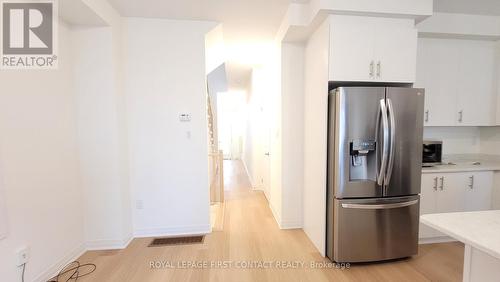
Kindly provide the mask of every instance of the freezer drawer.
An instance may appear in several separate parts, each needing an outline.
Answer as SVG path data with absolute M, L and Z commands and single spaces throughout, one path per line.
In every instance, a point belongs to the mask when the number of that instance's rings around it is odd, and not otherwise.
M 333 238 L 327 238 L 333 241 L 332 260 L 338 262 L 360 262 L 377 261 L 400 258 L 416 255 L 418 250 L 419 206 L 419 195 L 414 196 L 390 198 L 334 200 L 334 207 Z

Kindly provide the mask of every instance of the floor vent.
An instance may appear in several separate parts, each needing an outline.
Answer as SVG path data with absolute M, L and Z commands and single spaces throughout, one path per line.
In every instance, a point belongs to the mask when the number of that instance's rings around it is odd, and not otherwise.
M 205 236 L 188 236 L 184 237 L 176 237 L 160 238 L 156 238 L 150 243 L 149 247 L 157 247 L 173 245 L 178 245 L 195 244 L 199 244 L 203 243 L 204 237 Z

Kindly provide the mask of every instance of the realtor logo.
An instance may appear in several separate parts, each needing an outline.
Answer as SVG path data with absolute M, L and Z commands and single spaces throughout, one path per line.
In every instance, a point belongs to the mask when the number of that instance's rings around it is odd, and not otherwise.
M 57 68 L 56 40 L 57 34 L 57 9 L 55 1 L 39 1 L 33 0 L 29 1 L 5 0 L 1 2 L 2 28 L 2 36 L 1 67 L 7 69 L 50 69 Z

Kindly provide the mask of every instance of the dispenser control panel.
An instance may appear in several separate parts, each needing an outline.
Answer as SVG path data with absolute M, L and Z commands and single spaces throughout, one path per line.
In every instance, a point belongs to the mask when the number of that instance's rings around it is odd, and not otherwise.
M 363 154 L 367 154 L 370 151 L 374 151 L 376 147 L 376 141 L 374 140 L 356 139 L 358 140 L 354 140 L 350 143 L 351 147 L 351 155 Z

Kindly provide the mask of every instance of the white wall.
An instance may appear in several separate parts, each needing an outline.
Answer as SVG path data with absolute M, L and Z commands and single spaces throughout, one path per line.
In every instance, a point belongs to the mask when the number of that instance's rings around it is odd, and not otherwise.
M 321 254 L 325 255 L 326 213 L 326 190 L 327 140 L 328 93 L 328 63 L 329 31 L 328 20 L 313 34 L 307 43 L 305 57 L 305 85 L 304 108 L 304 180 L 303 203 L 304 207 L 303 222 L 303 229 Z
M 223 31 L 222 24 L 220 24 L 214 28 L 207 33 L 205 37 L 205 57 L 206 55 L 205 62 L 206 74 L 209 74 L 217 68 L 226 61 L 226 55 L 223 36 Z
M 128 183 L 128 169 L 126 143 L 126 137 L 123 133 L 124 129 L 124 118 L 119 115 L 125 109 L 122 103 L 123 95 L 119 86 L 121 82 L 116 76 L 115 64 L 115 53 L 121 54 L 119 49 L 114 46 L 113 39 L 117 32 L 110 27 L 99 27 L 85 28 L 81 27 L 73 29 L 74 63 L 74 75 L 78 126 L 79 148 L 82 185 L 84 193 L 85 229 L 85 236 L 88 247 L 94 249 L 124 248 L 132 236 L 130 193 Z
M 124 22 L 123 47 L 124 45 L 125 79 L 129 125 L 130 177 L 133 205 L 134 233 L 139 236 L 164 235 L 183 233 L 210 233 L 207 128 L 205 65 L 204 49 L 206 33 L 217 25 L 215 23 L 199 21 L 185 21 L 127 18 Z M 180 113 L 191 113 L 191 122 L 179 122 Z
M 267 102 L 265 98 L 265 92 L 260 91 L 259 84 L 259 78 L 257 70 L 253 70 L 250 83 L 251 85 L 247 94 L 246 117 L 246 124 L 243 145 L 242 159 L 248 174 L 251 184 L 254 189 L 264 189 L 263 168 L 265 148 L 269 146 L 269 125 L 265 121 L 267 120 L 266 113 L 267 107 Z
M 281 82 L 282 116 L 282 177 L 283 181 L 282 185 L 283 201 L 282 220 L 281 225 L 285 228 L 297 228 L 302 227 L 302 208 L 303 200 L 302 193 L 304 181 L 304 118 L 304 58 L 305 46 L 301 44 L 283 43 L 281 47 Z
M 0 92 L 0 163 L 9 227 L 8 237 L 0 241 L 0 272 L 2 281 L 20 281 L 20 268 L 15 267 L 16 259 L 15 252 L 22 246 L 29 245 L 31 257 L 26 268 L 26 281 L 49 279 L 46 275 L 51 274 L 83 250 L 84 237 L 83 222 L 83 198 L 80 184 L 76 121 L 75 97 L 72 82 L 72 54 L 69 30 L 65 24 L 59 23 L 59 69 L 49 71 L 40 70 L 24 71 L 0 71 L 0 84 L 3 88 Z
M 475 154 L 480 153 L 481 149 L 480 134 L 480 127 L 424 127 L 424 139 L 435 139 L 443 141 L 443 155 L 458 154 Z

